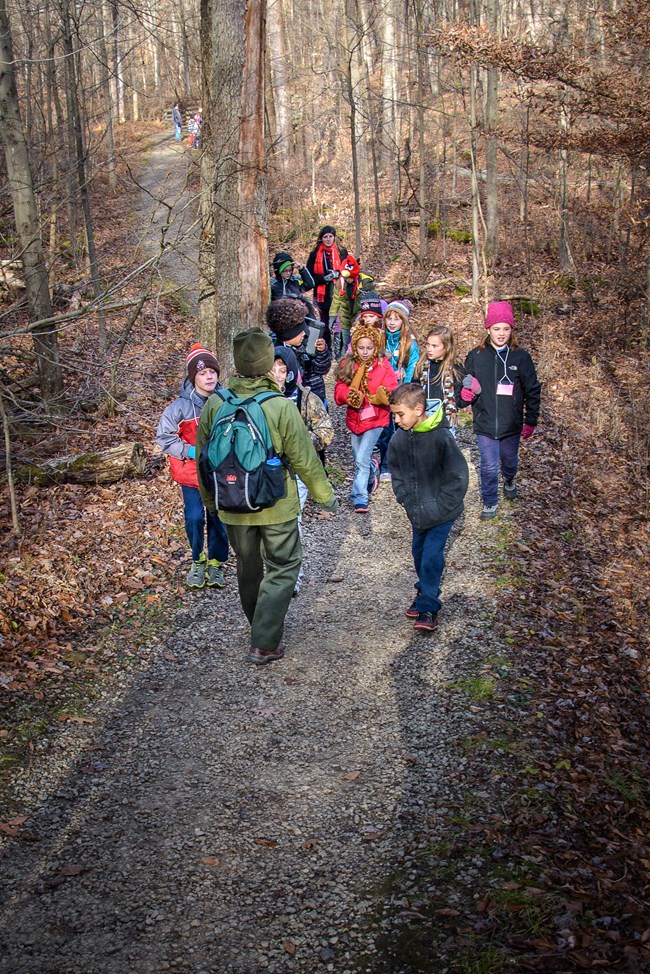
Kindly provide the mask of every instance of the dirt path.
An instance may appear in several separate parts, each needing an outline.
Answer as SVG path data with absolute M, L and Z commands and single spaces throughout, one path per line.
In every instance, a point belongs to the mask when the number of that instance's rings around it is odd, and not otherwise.
M 403 613 L 413 594 L 409 528 L 388 484 L 382 484 L 367 517 L 354 516 L 345 505 L 352 461 L 340 413 L 331 461 L 348 480 L 340 484 L 341 514 L 329 520 L 308 509 L 305 534 L 306 584 L 287 616 L 285 661 L 260 669 L 246 663 L 248 635 L 237 599 L 232 565 L 225 591 L 197 593 L 166 642 L 154 645 L 151 664 L 138 673 L 122 673 L 97 705 L 93 723 L 71 725 L 16 783 L 28 820 L 23 830 L 30 841 L 8 841 L 3 862 L 2 974 L 121 974 L 348 971 L 401 970 L 381 958 L 381 937 L 409 906 L 390 898 L 390 877 L 417 875 L 417 848 L 434 842 L 444 810 L 460 798 L 466 760 L 460 742 L 479 731 L 484 715 L 452 686 L 477 673 L 484 658 L 499 653 L 490 632 L 496 601 L 488 574 L 499 527 L 480 523 L 474 468 L 466 515 L 451 534 L 440 630 L 433 636 L 416 635 Z M 163 140 L 151 157 L 156 183 L 178 156 Z M 469 434 L 461 442 L 469 457 Z

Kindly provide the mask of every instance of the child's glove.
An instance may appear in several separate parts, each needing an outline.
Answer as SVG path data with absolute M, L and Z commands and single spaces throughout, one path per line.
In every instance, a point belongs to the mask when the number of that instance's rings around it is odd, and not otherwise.
M 470 403 L 481 393 L 481 386 L 477 379 L 474 376 L 468 375 L 464 377 L 460 394 L 460 398 L 465 402 Z
M 188 448 L 188 452 L 187 457 L 191 460 L 195 459 L 196 455 L 196 449 L 194 445 L 190 445 Z
M 390 393 L 384 386 L 379 386 L 375 394 L 368 397 L 370 402 L 374 405 L 383 406 L 388 406 Z
M 533 436 L 535 431 L 535 427 L 529 424 L 524 424 L 523 426 L 521 435 L 522 439 L 527 439 Z
M 346 401 L 348 405 L 352 408 L 356 409 L 360 408 L 363 402 L 363 394 L 357 389 L 350 389 L 348 393 Z

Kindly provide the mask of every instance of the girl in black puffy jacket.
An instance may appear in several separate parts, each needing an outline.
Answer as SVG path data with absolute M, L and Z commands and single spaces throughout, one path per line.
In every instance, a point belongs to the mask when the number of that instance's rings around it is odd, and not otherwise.
M 516 476 L 518 468 L 518 454 L 520 439 L 532 437 L 537 424 L 540 410 L 541 388 L 532 359 L 528 352 L 517 347 L 513 336 L 514 318 L 511 305 L 507 302 L 492 302 L 488 307 L 485 325 L 487 332 L 484 342 L 469 352 L 464 367 L 466 373 L 460 396 L 460 407 L 471 405 L 473 414 L 473 428 L 477 435 L 480 455 L 480 476 L 483 507 L 480 517 L 485 521 L 496 516 L 498 505 L 498 474 L 501 467 L 504 496 L 513 501 L 517 496 Z

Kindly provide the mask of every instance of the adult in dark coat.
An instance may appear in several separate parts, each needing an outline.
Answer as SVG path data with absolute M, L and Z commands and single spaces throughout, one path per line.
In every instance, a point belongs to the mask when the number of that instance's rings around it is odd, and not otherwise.
M 342 262 L 348 255 L 348 251 L 343 247 L 338 246 L 336 242 L 336 231 L 333 226 L 327 225 L 320 230 L 314 249 L 310 253 L 307 260 L 307 268 L 315 282 L 315 297 L 321 320 L 325 326 L 324 338 L 331 349 L 331 335 L 329 327 L 329 312 L 333 297 L 334 283 L 340 276 Z

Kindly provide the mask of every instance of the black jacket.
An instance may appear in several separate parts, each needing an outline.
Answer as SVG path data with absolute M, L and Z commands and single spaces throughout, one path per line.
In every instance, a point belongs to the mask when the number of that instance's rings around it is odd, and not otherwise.
M 482 390 L 472 404 L 473 416 L 473 428 L 476 433 L 499 439 L 521 432 L 524 423 L 536 426 L 539 418 L 541 395 L 541 388 L 532 359 L 528 352 L 519 348 L 509 349 L 505 366 L 502 360 L 506 355 L 499 355 L 491 344 L 487 346 L 480 346 L 470 351 L 464 363 L 465 374 L 474 376 L 480 383 Z M 513 395 L 497 395 L 497 387 L 505 374 L 513 385 Z M 461 402 L 461 406 L 468 405 Z
M 303 385 L 310 386 L 313 392 L 324 402 L 326 401 L 326 392 L 324 380 L 324 376 L 328 374 L 331 368 L 332 358 L 331 350 L 327 348 L 323 351 L 317 351 L 313 357 L 306 352 L 307 337 L 300 346 L 293 346 L 300 368 Z
M 271 284 L 271 299 L 274 300 L 286 297 L 301 298 L 304 293 L 313 289 L 315 285 L 313 277 L 307 268 L 303 266 L 299 276 L 294 275 L 288 280 L 283 279 L 281 275 L 276 271 L 274 279 Z
M 447 427 L 438 426 L 431 429 L 420 431 L 397 429 L 390 441 L 387 457 L 388 466 L 392 477 L 392 486 L 396 499 L 405 509 L 414 530 L 420 534 L 435 526 L 455 519 L 463 512 L 463 500 L 467 490 L 469 477 L 467 463 L 452 434 Z
M 320 244 L 318 244 L 310 253 L 307 259 L 306 268 L 311 275 L 315 283 L 315 288 L 322 284 L 325 285 L 325 298 L 321 301 L 316 297 L 319 304 L 325 306 L 328 310 L 332 302 L 334 283 L 333 281 L 326 282 L 324 279 L 325 274 L 320 274 L 315 272 L 314 268 L 316 257 Z M 341 261 L 348 256 L 348 252 L 346 248 L 337 245 Z

